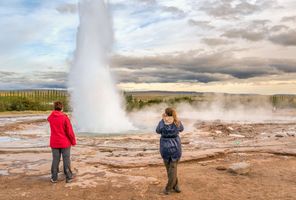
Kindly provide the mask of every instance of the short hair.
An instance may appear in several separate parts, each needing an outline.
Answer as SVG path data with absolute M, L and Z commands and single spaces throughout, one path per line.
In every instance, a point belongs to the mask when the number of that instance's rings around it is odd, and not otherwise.
M 55 101 L 54 104 L 54 110 L 62 111 L 61 110 L 63 109 L 63 105 L 62 102 L 59 101 Z

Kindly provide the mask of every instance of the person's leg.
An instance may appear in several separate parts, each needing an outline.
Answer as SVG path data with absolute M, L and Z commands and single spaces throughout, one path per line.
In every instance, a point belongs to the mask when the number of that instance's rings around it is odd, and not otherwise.
M 168 178 L 169 174 L 169 164 L 170 162 L 166 160 L 163 160 L 166 168 L 167 176 Z
M 169 170 L 169 174 L 168 189 L 170 190 L 174 188 L 177 182 L 177 161 L 171 161 L 170 163 Z
M 52 159 L 51 174 L 51 180 L 52 182 L 56 182 L 58 178 L 59 166 L 60 159 L 61 155 L 61 150 L 56 148 L 52 148 L 52 155 L 53 161 Z
M 170 190 L 168 189 L 169 187 L 169 172 L 170 164 L 171 160 L 163 160 L 166 168 L 167 176 L 168 181 L 165 188 L 163 192 L 166 194 L 169 194 Z
M 176 161 L 175 162 L 175 170 L 174 175 L 175 173 L 175 183 L 173 187 L 173 189 L 176 191 L 174 192 L 180 193 L 181 191 L 179 187 L 178 181 L 177 168 L 178 164 L 178 160 Z
M 169 161 L 168 170 L 168 182 L 166 187 L 166 191 L 171 191 L 174 187 L 176 184 L 176 161 L 169 160 L 171 161 Z
M 70 162 L 70 149 L 72 148 L 68 147 L 70 148 L 66 148 L 62 149 L 63 163 L 64 169 L 64 173 L 66 177 L 66 181 L 69 182 L 72 178 L 72 174 Z

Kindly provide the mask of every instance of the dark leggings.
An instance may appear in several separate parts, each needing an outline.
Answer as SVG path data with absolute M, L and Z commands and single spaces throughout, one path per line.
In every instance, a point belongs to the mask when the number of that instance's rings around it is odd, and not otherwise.
M 66 177 L 66 179 L 71 179 L 72 177 L 72 172 L 70 166 L 70 149 L 72 148 L 68 147 L 70 148 L 52 148 L 52 158 L 53 156 L 51 171 L 53 181 L 58 179 L 59 165 L 60 159 L 62 154 L 63 160 L 64 173 Z
M 166 190 L 169 191 L 176 188 L 177 187 L 178 187 L 177 169 L 178 161 L 179 160 L 175 161 L 172 161 L 171 159 L 169 160 L 164 160 L 164 163 L 166 168 L 168 180 L 166 187 Z

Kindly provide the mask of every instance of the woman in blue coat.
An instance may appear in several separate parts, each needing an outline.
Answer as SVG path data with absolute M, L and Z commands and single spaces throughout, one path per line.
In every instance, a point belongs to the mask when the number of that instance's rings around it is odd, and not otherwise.
M 182 132 L 184 128 L 183 127 L 182 123 L 178 120 L 176 112 L 173 108 L 166 108 L 161 120 L 156 128 L 156 132 L 161 135 L 160 142 L 160 152 L 164 162 L 167 172 L 168 182 L 164 190 L 164 194 L 169 194 L 173 190 L 178 193 L 182 192 L 181 191 L 178 184 L 177 171 L 177 165 L 182 155 L 181 142 L 179 135 L 179 132 Z

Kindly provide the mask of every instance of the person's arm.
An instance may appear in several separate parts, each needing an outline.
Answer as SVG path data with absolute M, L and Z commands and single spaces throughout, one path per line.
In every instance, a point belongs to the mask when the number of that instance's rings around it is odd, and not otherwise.
M 182 124 L 180 120 L 180 124 L 178 128 L 178 131 L 181 132 L 184 130 L 183 124 Z
M 163 120 L 161 120 L 158 125 L 156 129 L 156 133 L 161 134 L 161 130 L 163 129 L 164 125 L 164 124 Z
M 72 125 L 68 117 L 69 116 L 66 116 L 65 123 L 65 130 L 66 134 L 70 141 L 73 146 L 76 145 L 76 138 L 73 130 Z
M 47 117 L 47 121 L 50 122 L 51 114 Z

